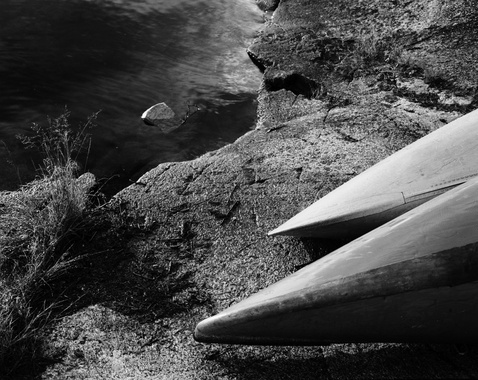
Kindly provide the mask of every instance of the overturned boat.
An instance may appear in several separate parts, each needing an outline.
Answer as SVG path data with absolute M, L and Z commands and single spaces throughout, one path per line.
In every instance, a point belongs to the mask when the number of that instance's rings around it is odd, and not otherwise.
M 347 342 L 410 342 L 467 343 L 478 342 L 478 177 L 402 215 L 226 310 L 199 323 L 194 334 L 196 340 L 203 342 L 254 344 L 314 345 Z
M 478 110 L 475 110 L 420 139 L 378 163 L 331 192 L 268 234 L 271 235 L 287 235 L 304 237 L 347 238 L 357 237 L 417 206 L 465 182 L 478 175 Z

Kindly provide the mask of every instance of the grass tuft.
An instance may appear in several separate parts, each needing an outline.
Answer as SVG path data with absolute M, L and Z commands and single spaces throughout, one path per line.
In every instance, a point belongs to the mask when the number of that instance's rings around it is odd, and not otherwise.
M 51 284 L 60 278 L 72 268 L 79 259 L 72 250 L 89 206 L 89 186 L 77 178 L 79 167 L 76 161 L 78 154 L 89 146 L 90 137 L 87 132 L 93 125 L 97 114 L 92 115 L 77 131 L 73 131 L 68 121 L 69 113 L 66 109 L 64 114 L 54 119 L 49 119 L 46 126 L 34 124 L 32 128 L 34 133 L 32 137 L 23 136 L 19 137 L 26 147 L 39 149 L 43 156 L 43 164 L 38 168 L 39 178 L 15 191 L 0 193 L 0 369 L 11 371 L 16 366 L 35 355 L 35 342 L 41 330 L 52 322 L 56 315 L 53 311 L 60 306 L 54 302 L 47 301 L 46 292 Z

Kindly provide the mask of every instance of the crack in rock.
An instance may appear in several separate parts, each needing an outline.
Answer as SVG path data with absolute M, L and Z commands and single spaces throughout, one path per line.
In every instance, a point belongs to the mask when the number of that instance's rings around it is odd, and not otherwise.
M 267 91 L 274 92 L 283 89 L 293 92 L 296 95 L 302 95 L 309 99 L 315 96 L 317 92 L 321 87 L 318 83 L 311 79 L 310 79 L 305 76 L 295 72 L 290 72 L 288 73 L 281 73 L 277 75 L 270 78 L 265 78 L 265 88 Z

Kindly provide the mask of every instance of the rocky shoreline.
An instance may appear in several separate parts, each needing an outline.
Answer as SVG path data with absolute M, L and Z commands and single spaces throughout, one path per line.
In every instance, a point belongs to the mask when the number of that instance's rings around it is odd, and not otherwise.
M 421 344 L 341 344 L 322 347 L 268 347 L 207 345 L 196 343 L 191 335 L 196 323 L 287 275 L 339 246 L 344 242 L 266 236 L 268 232 L 334 188 L 405 145 L 477 107 L 478 12 L 471 0 L 359 1 L 262 0 L 257 2 L 270 20 L 249 49 L 250 58 L 264 71 L 264 80 L 259 90 L 258 127 L 232 144 L 191 161 L 161 164 L 115 196 L 103 211 L 115 228 L 116 238 L 106 238 L 107 232 L 99 232 L 96 239 L 104 238 L 109 243 L 105 255 L 90 262 L 88 281 L 78 286 L 91 304 L 62 319 L 50 333 L 46 350 L 52 362 L 41 376 L 46 379 L 227 379 L 458 378 L 478 376 L 478 351 L 472 347 L 463 356 L 452 346 Z

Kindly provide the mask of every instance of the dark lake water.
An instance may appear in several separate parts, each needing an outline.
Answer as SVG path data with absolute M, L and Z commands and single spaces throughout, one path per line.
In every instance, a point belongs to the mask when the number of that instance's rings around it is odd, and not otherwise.
M 12 189 L 34 177 L 33 157 L 15 138 L 16 134 L 29 134 L 31 122 L 46 123 L 46 115 L 55 117 L 61 114 L 66 105 L 71 112 L 70 122 L 75 125 L 100 109 L 86 168 L 100 178 L 109 178 L 108 191 L 113 193 L 135 180 L 144 172 L 162 162 L 187 160 L 231 142 L 254 126 L 256 111 L 256 94 L 261 76 L 244 51 L 262 22 L 262 14 L 251 0 L 0 0 L 0 190 Z M 200 109 L 180 127 L 171 131 L 144 124 L 140 118 L 143 111 L 158 102 L 166 102 L 180 118 L 185 115 L 189 104 L 196 104 Z

